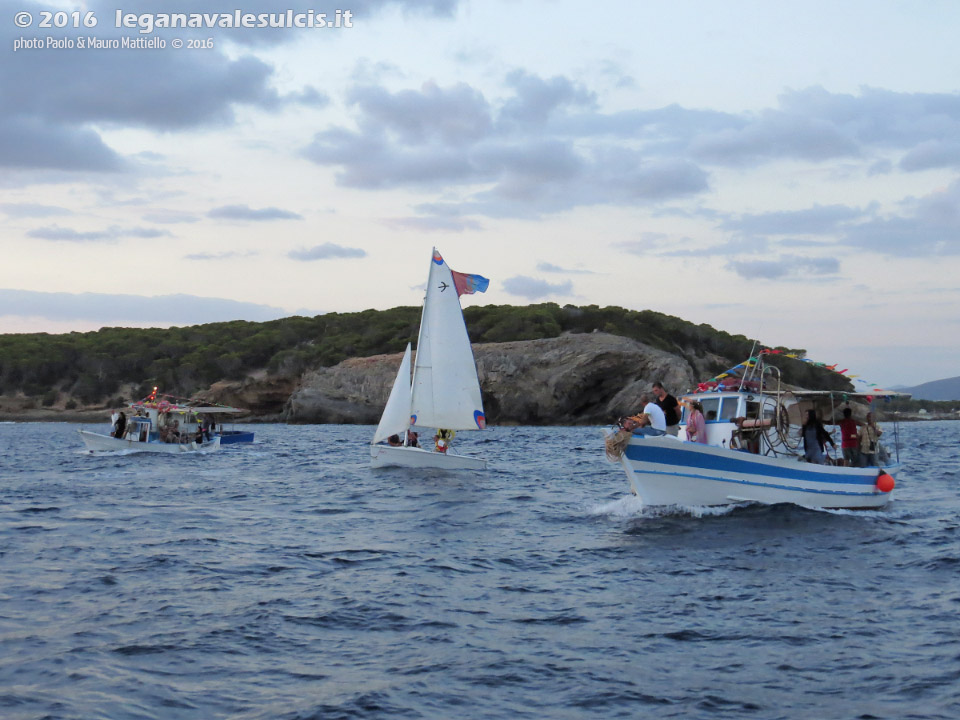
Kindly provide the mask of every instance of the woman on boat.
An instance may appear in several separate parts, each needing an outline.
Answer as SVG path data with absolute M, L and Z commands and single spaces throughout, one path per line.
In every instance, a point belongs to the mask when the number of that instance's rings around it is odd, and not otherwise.
M 807 418 L 801 429 L 804 448 L 804 458 L 809 462 L 820 464 L 826 464 L 826 459 L 824 455 L 826 441 L 836 450 L 836 444 L 818 419 L 815 410 L 810 409 L 807 414 Z
M 703 444 L 707 444 L 707 436 L 702 404 L 698 401 L 693 400 L 689 405 L 690 410 L 688 415 L 686 428 L 687 440 Z

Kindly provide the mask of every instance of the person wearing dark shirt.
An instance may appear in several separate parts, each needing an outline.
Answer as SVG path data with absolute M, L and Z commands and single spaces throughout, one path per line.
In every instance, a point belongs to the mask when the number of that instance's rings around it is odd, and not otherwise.
M 666 432 L 672 435 L 677 436 L 679 432 L 679 426 L 681 411 L 679 403 L 675 397 L 667 393 L 662 384 L 658 382 L 653 384 L 653 393 L 657 398 L 656 404 L 662 409 L 665 417 L 666 425 Z
M 817 417 L 815 410 L 809 409 L 807 419 L 802 426 L 801 431 L 804 448 L 804 457 L 809 463 L 826 464 L 824 453 L 826 443 L 829 442 L 835 449 L 836 445 Z
M 127 420 L 124 412 L 121 411 L 115 424 L 113 436 L 118 439 L 123 439 L 126 430 Z

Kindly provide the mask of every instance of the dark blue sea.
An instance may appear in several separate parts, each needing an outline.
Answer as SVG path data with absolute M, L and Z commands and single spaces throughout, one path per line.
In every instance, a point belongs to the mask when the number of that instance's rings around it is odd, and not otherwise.
M 368 469 L 370 427 L 261 425 L 254 446 L 231 446 L 208 456 L 91 455 L 84 452 L 74 424 L 0 424 L 0 719 L 9 720 L 448 718 L 754 718 L 855 719 L 960 718 L 960 421 L 901 425 L 903 467 L 891 506 L 883 512 L 812 511 L 791 506 L 742 506 L 731 509 L 644 510 L 631 494 L 621 468 L 606 463 L 598 428 L 498 428 L 457 438 L 461 448 L 489 457 L 491 469 L 480 474 Z

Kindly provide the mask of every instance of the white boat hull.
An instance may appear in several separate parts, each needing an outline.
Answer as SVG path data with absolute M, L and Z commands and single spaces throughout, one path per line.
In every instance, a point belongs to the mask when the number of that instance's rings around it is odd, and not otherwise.
M 634 435 L 620 460 L 633 490 L 646 505 L 714 506 L 748 502 L 769 504 L 790 503 L 812 508 L 870 509 L 884 507 L 892 495 L 877 488 L 877 477 L 882 472 L 889 472 L 899 466 L 856 468 L 806 463 L 795 457 L 769 457 L 679 440 L 671 436 L 640 436 Z
M 386 445 L 371 445 L 371 467 L 375 468 L 392 467 L 403 467 L 421 469 L 465 470 L 482 470 L 486 468 L 486 459 L 450 453 L 441 453 L 413 447 L 398 447 Z
M 118 439 L 111 436 L 84 430 L 77 430 L 88 449 L 93 452 L 102 452 L 119 451 L 175 454 L 190 453 L 205 453 L 217 451 L 220 446 L 220 437 L 215 437 L 198 445 L 196 442 L 179 443 L 145 442 L 136 441 L 130 438 Z

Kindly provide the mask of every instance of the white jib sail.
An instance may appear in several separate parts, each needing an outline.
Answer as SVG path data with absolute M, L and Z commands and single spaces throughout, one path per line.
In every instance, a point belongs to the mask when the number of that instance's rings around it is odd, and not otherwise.
M 373 444 L 384 441 L 390 436 L 396 434 L 402 438 L 410 424 L 411 390 L 411 347 L 408 343 L 380 421 L 372 441 Z
M 430 267 L 416 356 L 412 395 L 411 412 L 417 426 L 458 430 L 479 429 L 477 417 L 483 414 L 480 389 L 475 362 L 451 271 L 439 253 L 434 249 Z

